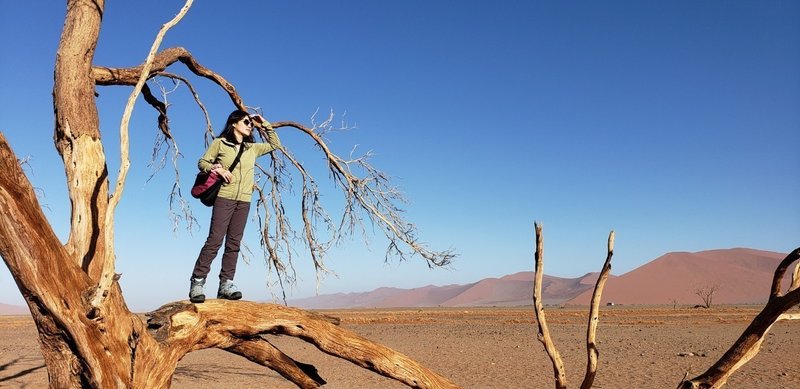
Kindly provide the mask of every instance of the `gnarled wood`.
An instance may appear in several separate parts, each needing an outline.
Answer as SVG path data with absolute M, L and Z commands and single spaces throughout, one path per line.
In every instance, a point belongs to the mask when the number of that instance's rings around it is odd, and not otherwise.
M 76 387 L 99 387 L 104 383 L 121 382 L 125 385 L 130 374 L 130 358 L 117 358 L 129 355 L 128 336 L 144 327 L 140 321 L 130 314 L 120 298 L 119 289 L 115 283 L 106 302 L 108 309 L 113 315 L 100 316 L 88 303 L 94 283 L 58 239 L 41 210 L 33 190 L 2 133 L 0 133 L 0 171 L 0 201 L 3 211 L 0 215 L 0 254 L 8 267 L 29 307 L 40 334 L 40 343 L 50 378 L 51 387 L 65 388 Z
M 357 365 L 416 388 L 456 388 L 455 384 L 402 354 L 339 327 L 336 321 L 328 317 L 285 306 L 244 301 L 232 301 L 215 299 L 197 305 L 186 302 L 171 303 L 148 315 L 148 327 L 159 342 L 177 352 L 172 357 L 182 357 L 181 353 L 196 349 L 214 347 L 227 349 L 269 367 L 285 376 L 291 374 L 296 384 L 309 385 L 322 379 L 310 371 L 308 365 L 297 365 L 270 344 L 266 344 L 257 336 L 266 334 L 294 336 L 309 342 L 325 353 L 345 359 Z

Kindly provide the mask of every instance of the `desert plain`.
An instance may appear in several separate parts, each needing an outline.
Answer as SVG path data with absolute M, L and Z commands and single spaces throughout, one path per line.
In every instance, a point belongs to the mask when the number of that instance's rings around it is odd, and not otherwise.
M 539 340 L 532 307 L 523 307 L 433 308 L 323 310 L 325 314 L 340 317 L 342 326 L 372 340 L 384 344 L 413 358 L 465 388 L 554 388 L 552 366 Z M 686 372 L 692 377 L 709 368 L 740 335 L 762 306 L 719 306 L 706 309 L 666 306 L 624 306 L 602 307 L 597 337 L 600 358 L 594 388 L 675 388 Z M 181 360 L 173 378 L 173 388 L 291 388 L 296 387 L 271 370 L 224 351 L 214 349 L 192 352 Z M 730 378 L 726 388 L 800 388 L 800 321 L 782 321 L 773 326 L 758 355 Z M 21 388 L 44 388 L 48 382 L 46 367 L 39 351 L 36 329 L 30 316 L 0 316 L 0 387 Z M 404 385 L 318 351 L 314 346 L 296 338 L 268 336 L 270 341 L 296 360 L 315 365 L 329 388 L 404 388 Z M 588 315 L 586 306 L 562 307 L 545 307 L 552 335 L 564 361 L 570 387 L 579 387 L 586 367 L 586 324 Z

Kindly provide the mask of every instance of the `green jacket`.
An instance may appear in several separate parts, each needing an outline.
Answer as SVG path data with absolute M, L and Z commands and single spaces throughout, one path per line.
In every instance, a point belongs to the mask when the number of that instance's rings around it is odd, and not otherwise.
M 236 167 L 231 172 L 234 178 L 228 183 L 224 183 L 219 192 L 218 197 L 239 201 L 250 202 L 254 188 L 254 169 L 256 158 L 281 147 L 280 139 L 274 131 L 267 131 L 267 142 L 261 143 L 242 143 L 245 148 Z M 198 169 L 207 173 L 215 162 L 219 162 L 227 169 L 231 166 L 238 152 L 238 146 L 221 137 L 215 139 L 198 162 Z

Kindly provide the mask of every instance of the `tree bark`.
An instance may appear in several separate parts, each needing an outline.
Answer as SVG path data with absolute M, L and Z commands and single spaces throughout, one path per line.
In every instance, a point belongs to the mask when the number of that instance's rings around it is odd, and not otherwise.
M 70 235 L 65 249 L 93 280 L 100 275 L 103 260 L 95 260 L 105 257 L 104 221 L 108 202 L 108 173 L 100 135 L 98 114 L 95 102 L 94 80 L 91 73 L 92 63 L 99 32 L 104 4 L 104 0 L 75 0 L 68 2 L 66 18 L 55 61 L 53 97 L 55 118 L 55 145 L 64 162 L 72 210 Z

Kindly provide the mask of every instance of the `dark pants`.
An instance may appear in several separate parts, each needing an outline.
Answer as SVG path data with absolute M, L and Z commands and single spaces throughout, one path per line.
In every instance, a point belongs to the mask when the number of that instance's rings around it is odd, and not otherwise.
M 222 258 L 222 265 L 220 275 L 220 281 L 233 280 L 235 274 L 240 245 L 249 212 L 250 202 L 236 201 L 218 197 L 213 205 L 209 233 L 207 239 L 196 261 L 192 276 L 194 278 L 205 278 L 210 271 L 210 267 L 222 244 L 223 238 L 225 238 L 225 248 Z

